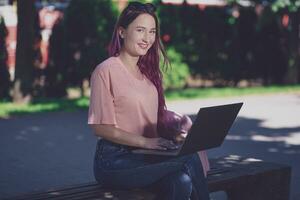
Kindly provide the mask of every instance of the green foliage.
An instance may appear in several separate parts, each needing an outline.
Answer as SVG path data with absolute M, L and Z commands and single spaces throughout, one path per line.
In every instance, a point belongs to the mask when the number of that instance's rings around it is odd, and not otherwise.
M 289 55 L 295 54 L 298 44 L 297 32 L 299 24 L 299 10 L 295 13 L 291 13 L 291 8 L 300 6 L 300 0 L 280 1 L 281 0 L 272 1 L 252 0 L 248 7 L 242 6 L 243 2 L 239 0 L 227 0 L 228 5 L 224 7 L 207 7 L 199 9 L 199 7 L 186 4 L 179 5 L 168 5 L 156 3 L 159 5 L 158 13 L 161 25 L 161 34 L 165 44 L 168 47 L 172 47 L 182 55 L 182 61 L 188 65 L 193 75 L 199 74 L 202 78 L 211 80 L 218 84 L 225 84 L 219 86 L 236 85 L 241 79 L 252 80 L 263 80 L 263 84 L 282 84 L 287 82 L 285 78 L 286 77 Z M 283 26 L 283 14 L 289 15 L 288 25 Z M 274 6 L 281 8 L 279 13 L 272 10 Z M 260 4 L 263 6 L 260 14 L 256 6 Z
M 187 64 L 182 61 L 182 55 L 179 53 L 173 48 L 168 48 L 167 50 L 167 54 L 170 60 L 171 66 L 163 72 L 163 77 L 164 77 L 163 81 L 165 90 L 166 89 L 179 89 L 183 88 L 186 84 L 187 79 L 190 74 L 189 69 Z
M 237 49 L 233 50 L 233 39 L 235 35 L 235 18 L 233 21 L 230 14 L 228 14 L 224 8 L 206 8 L 205 10 L 201 10 L 196 6 L 185 5 L 179 6 L 167 5 L 160 5 L 159 14 L 161 25 L 162 36 L 169 35 L 170 40 L 164 43 L 169 47 L 173 47 L 182 54 L 182 61 L 188 64 L 192 74 L 200 74 L 205 78 L 215 78 L 227 70 L 232 66 L 228 61 L 231 52 L 237 52 Z M 230 60 L 236 62 L 234 58 Z
M 300 7 L 300 0 L 276 0 L 273 4 L 272 2 L 271 8 L 272 6 L 272 11 L 275 12 L 280 11 L 278 10 L 285 8 L 289 8 L 287 9 L 291 12 L 296 12 Z
M 296 12 L 300 7 L 300 0 L 274 0 L 270 1 L 260 0 L 252 0 L 253 3 L 257 4 L 267 4 L 271 6 L 273 12 L 278 12 L 279 10 L 287 8 L 290 12 Z M 238 4 L 242 4 L 242 1 L 244 0 L 227 0 L 227 4 L 229 5 Z M 255 4 L 252 4 L 252 5 L 253 6 Z

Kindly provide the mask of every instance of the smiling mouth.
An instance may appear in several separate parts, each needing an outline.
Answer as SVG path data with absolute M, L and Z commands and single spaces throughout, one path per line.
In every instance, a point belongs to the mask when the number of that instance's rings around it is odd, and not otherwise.
M 139 47 L 143 49 L 147 49 L 148 45 L 146 44 L 138 44 Z

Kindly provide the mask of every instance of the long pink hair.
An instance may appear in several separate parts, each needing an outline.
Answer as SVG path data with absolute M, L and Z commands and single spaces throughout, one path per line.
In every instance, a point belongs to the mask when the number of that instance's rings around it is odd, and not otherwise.
M 160 34 L 159 25 L 157 17 L 155 13 L 155 5 L 148 3 L 145 4 L 137 2 L 130 2 L 126 8 L 122 12 L 115 26 L 111 41 L 109 47 L 109 56 L 118 56 L 122 47 L 123 43 L 122 39 L 118 33 L 119 27 L 127 28 L 129 24 L 137 18 L 141 14 L 148 14 L 152 16 L 155 20 L 156 26 L 156 32 L 155 41 L 151 47 L 148 51 L 146 55 L 140 57 L 137 64 L 140 70 L 155 86 L 157 90 L 158 94 L 158 122 L 157 126 L 159 135 L 164 137 L 166 133 L 165 119 L 166 107 L 163 88 L 162 83 L 162 73 L 159 66 L 160 60 L 160 55 L 164 56 L 163 57 L 163 67 L 169 65 L 169 60 L 167 56 L 160 38 Z

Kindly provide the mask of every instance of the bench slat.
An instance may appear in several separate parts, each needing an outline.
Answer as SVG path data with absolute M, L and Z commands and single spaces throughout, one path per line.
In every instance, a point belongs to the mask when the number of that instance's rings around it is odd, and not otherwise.
M 289 188 L 291 171 L 290 167 L 285 165 L 258 161 L 250 161 L 246 159 L 238 157 L 222 157 L 224 158 L 210 159 L 211 169 L 208 173 L 207 181 L 208 181 L 209 192 L 221 191 L 222 190 L 226 192 L 232 200 L 265 199 L 283 200 L 288 199 L 289 193 Z M 61 188 L 52 189 L 44 192 L 22 195 L 12 198 L 15 200 L 54 200 L 67 199 L 74 200 L 93 199 L 98 200 L 111 199 L 134 200 L 132 199 L 147 200 L 151 200 L 156 196 L 148 191 L 136 189 L 137 190 L 115 190 L 103 189 L 95 182 L 92 183 L 80 184 L 74 186 Z M 261 196 L 257 196 L 258 192 L 260 192 Z

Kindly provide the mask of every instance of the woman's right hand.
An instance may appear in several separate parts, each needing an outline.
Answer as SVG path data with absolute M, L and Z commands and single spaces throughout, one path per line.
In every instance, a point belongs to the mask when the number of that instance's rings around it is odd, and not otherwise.
M 165 150 L 170 149 L 176 149 L 179 147 L 171 140 L 169 140 L 159 137 L 155 138 L 147 138 L 145 144 L 144 148 L 149 149 Z

